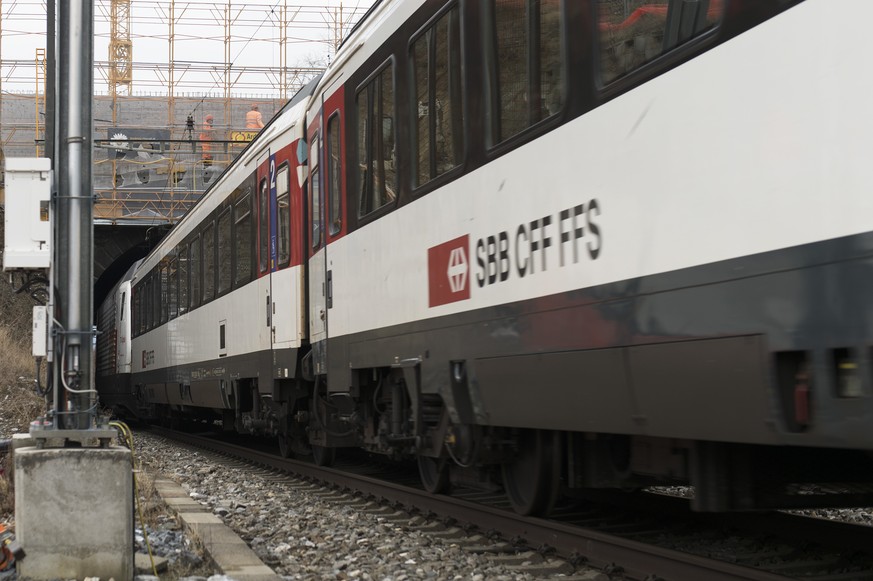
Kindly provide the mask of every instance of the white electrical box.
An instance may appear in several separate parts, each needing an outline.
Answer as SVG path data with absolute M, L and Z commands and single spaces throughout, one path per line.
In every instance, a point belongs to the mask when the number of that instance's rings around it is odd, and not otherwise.
M 51 180 L 52 176 L 49 158 L 5 158 L 5 235 L 3 261 L 3 271 L 27 269 L 49 269 L 51 256 L 50 245 L 51 238 L 50 209 Z
M 33 313 L 32 353 L 34 357 L 45 357 L 47 353 L 48 337 L 47 306 L 33 306 Z

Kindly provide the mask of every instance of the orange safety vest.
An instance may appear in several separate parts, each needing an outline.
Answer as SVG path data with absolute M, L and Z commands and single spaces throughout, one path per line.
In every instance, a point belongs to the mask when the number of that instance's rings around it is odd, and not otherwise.
M 259 111 L 251 110 L 246 113 L 246 129 L 259 129 L 264 126 L 261 113 Z

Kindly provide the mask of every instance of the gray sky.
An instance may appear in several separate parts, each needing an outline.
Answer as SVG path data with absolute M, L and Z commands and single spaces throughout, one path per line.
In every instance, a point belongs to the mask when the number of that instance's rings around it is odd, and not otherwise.
M 236 69 L 231 75 L 235 94 L 269 95 L 277 91 L 278 79 L 268 73 L 267 69 L 281 65 L 280 47 L 281 9 L 287 8 L 287 67 L 306 67 L 325 62 L 332 57 L 335 34 L 341 29 L 345 34 L 372 4 L 374 0 L 254 0 L 248 2 L 212 0 L 174 0 L 175 34 L 174 51 L 176 94 L 205 93 L 224 95 L 222 66 L 225 61 L 225 18 L 231 21 L 230 60 Z M 45 8 L 42 0 L 19 0 L 0 3 L 2 22 L 2 91 L 32 93 L 36 82 L 36 49 L 45 47 Z M 134 94 L 164 94 L 168 83 L 170 0 L 131 0 L 131 26 Z M 109 20 L 111 0 L 95 0 L 95 93 L 107 93 L 106 81 L 110 33 Z

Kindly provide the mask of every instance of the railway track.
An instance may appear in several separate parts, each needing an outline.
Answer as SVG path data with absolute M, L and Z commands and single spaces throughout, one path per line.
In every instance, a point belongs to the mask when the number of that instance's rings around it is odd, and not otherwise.
M 152 428 L 151 433 L 230 459 L 313 482 L 338 492 L 336 502 L 380 503 L 387 514 L 400 511 L 400 515 L 418 513 L 420 523 L 443 521 L 461 536 L 468 536 L 477 550 L 504 556 L 522 554 L 518 564 L 547 559 L 549 565 L 540 569 L 547 574 L 599 570 L 611 578 L 646 581 L 705 580 L 752 580 L 771 581 L 794 579 L 825 581 L 873 580 L 873 556 L 867 553 L 873 545 L 873 528 L 780 514 L 710 516 L 685 513 L 685 502 L 661 498 L 649 505 L 638 497 L 637 506 L 614 508 L 614 497 L 562 507 L 549 520 L 516 515 L 501 492 L 459 491 L 453 496 L 433 495 L 421 489 L 414 472 L 365 462 L 352 462 L 332 469 L 303 461 L 283 458 L 277 454 L 202 435 Z

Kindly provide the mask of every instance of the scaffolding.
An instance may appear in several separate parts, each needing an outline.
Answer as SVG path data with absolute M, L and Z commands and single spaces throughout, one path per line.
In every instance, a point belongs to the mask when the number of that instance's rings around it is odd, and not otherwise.
M 366 11 L 374 0 L 362 0 L 350 8 L 335 0 L 317 0 L 301 5 L 292 0 L 254 0 L 244 4 L 239 0 L 95 0 L 95 54 L 107 54 L 107 60 L 95 60 L 95 89 L 94 114 L 96 219 L 114 223 L 137 222 L 172 223 L 181 217 L 246 143 L 245 114 L 255 102 L 267 118 L 272 115 L 306 82 L 321 72 L 348 30 Z M 0 156 L 40 156 L 44 129 L 45 47 L 45 5 L 43 0 L 0 1 Z M 207 113 L 214 118 L 210 159 L 206 161 L 200 134 Z M 36 103 L 35 121 L 31 124 L 23 104 Z M 33 46 L 29 57 L 18 52 L 18 46 Z

